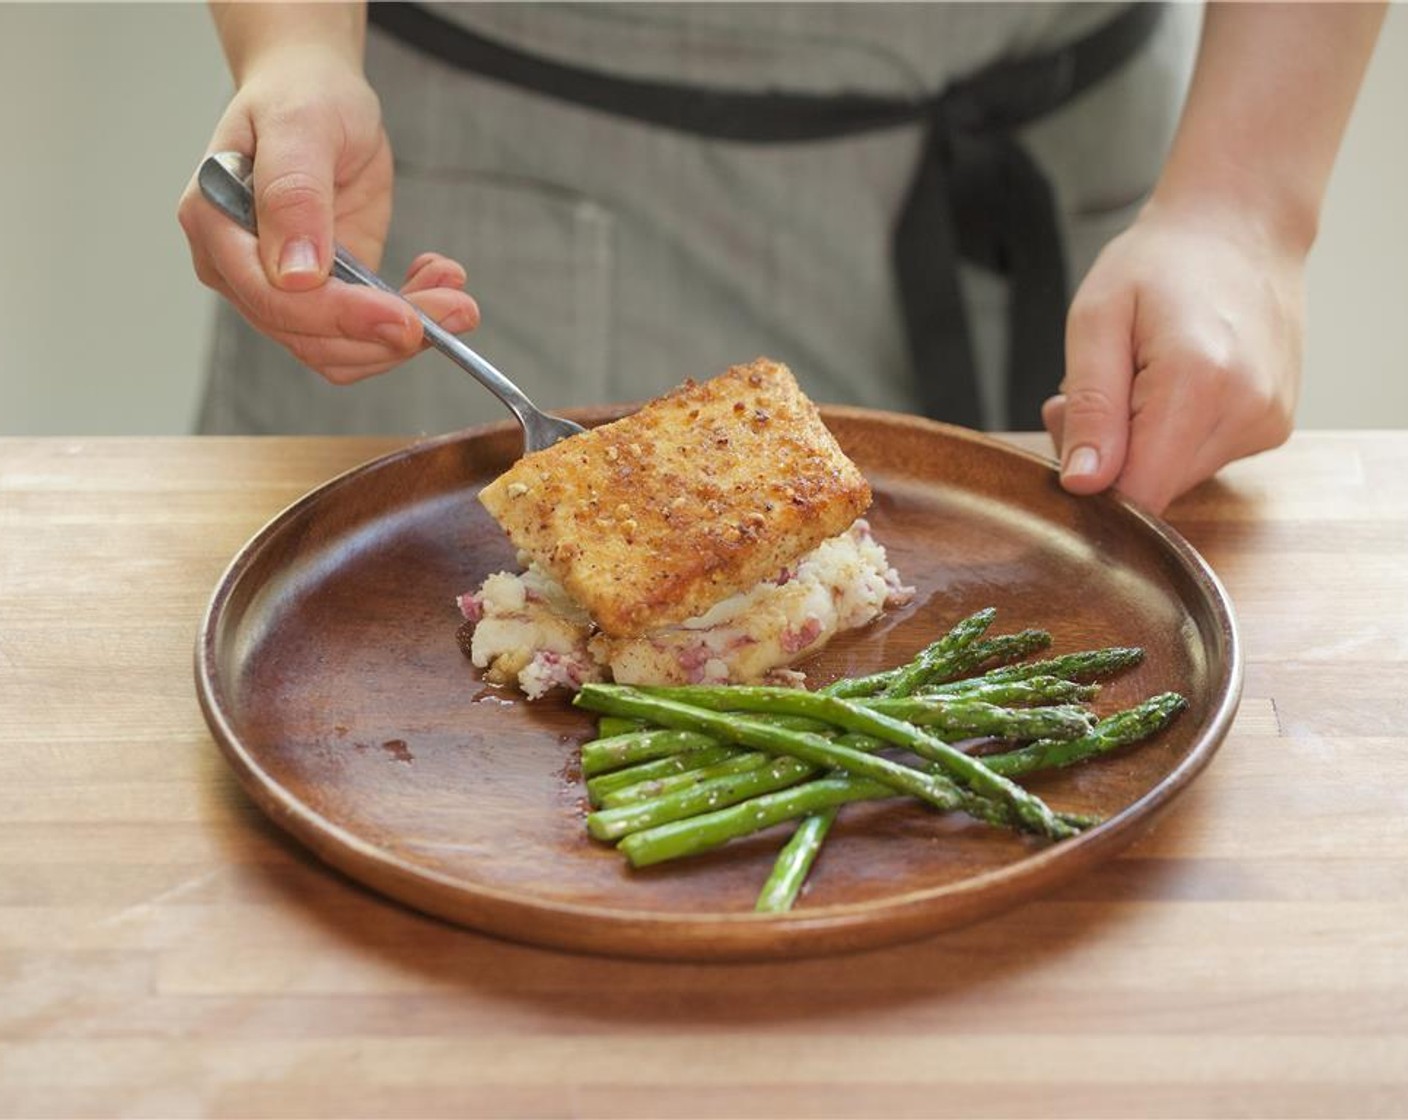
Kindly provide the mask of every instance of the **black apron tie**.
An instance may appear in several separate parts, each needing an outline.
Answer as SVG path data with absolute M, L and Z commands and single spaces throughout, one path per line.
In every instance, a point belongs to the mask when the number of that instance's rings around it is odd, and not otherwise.
M 1162 14 L 1162 4 L 1136 3 L 1087 36 L 1053 52 L 992 64 L 927 98 L 909 99 L 847 93 L 742 92 L 711 87 L 624 78 L 563 63 L 496 42 L 410 2 L 370 4 L 369 21 L 408 46 L 479 76 L 588 108 L 710 139 L 746 143 L 777 143 L 833 139 L 920 123 L 926 130 L 919 161 L 893 232 L 892 259 L 916 384 L 926 415 L 971 427 L 982 426 L 977 374 L 958 273 L 959 258 L 997 272 L 1009 281 L 1007 425 L 1014 428 L 1040 428 L 1039 407 L 1063 377 L 1066 266 L 1053 190 L 1015 135 L 1017 129 L 1064 104 L 1118 68 L 1149 38 Z

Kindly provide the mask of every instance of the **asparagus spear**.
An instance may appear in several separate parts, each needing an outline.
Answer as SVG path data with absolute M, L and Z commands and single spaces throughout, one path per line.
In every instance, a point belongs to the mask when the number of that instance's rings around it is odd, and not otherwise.
M 715 780 L 762 768 L 768 759 L 765 754 L 741 751 L 721 761 L 683 772 L 675 771 L 624 787 L 614 784 L 593 801 L 605 810 L 639 805 L 638 815 L 624 813 L 598 819 L 619 829 L 634 830 L 699 812 L 699 806 L 720 807 L 741 793 L 755 792 L 755 787 L 738 788 Z M 788 898 L 795 898 L 830 826 L 818 818 L 806 818 L 781 854 L 758 903 L 760 909 L 786 910 Z M 1044 733 L 1073 735 L 1090 728 L 1090 719 L 1082 709 L 1038 709 L 1016 713 L 979 704 L 974 708 L 978 716 L 996 715 L 996 724 L 978 718 L 970 726 L 974 733 L 991 733 L 1016 738 L 1040 738 Z M 974 817 L 1010 827 L 1013 815 L 999 804 L 967 790 L 960 790 L 961 808 Z M 884 709 L 901 708 L 887 712 L 911 720 L 942 709 L 942 702 L 908 699 L 863 701 L 868 706 Z M 873 750 L 884 744 L 877 740 L 852 734 L 841 741 L 862 750 Z M 661 764 L 649 763 L 593 779 L 600 782 Z M 703 791 L 689 797 L 667 797 L 672 794 L 705 784 Z M 660 804 L 644 806 L 639 803 L 668 798 Z M 835 810 L 823 811 L 832 818 Z
M 1045 769 L 1071 765 L 1147 738 L 1164 729 L 1186 706 L 1186 700 L 1176 692 L 1167 692 L 1150 698 L 1131 708 L 1101 719 L 1087 735 L 1073 740 L 1043 742 L 1002 754 L 987 756 L 981 760 L 988 768 L 1010 777 Z M 844 791 L 837 787 L 835 777 L 810 781 L 789 791 L 788 804 L 810 806 L 805 811 L 815 812 L 827 805 L 857 799 L 854 789 Z M 701 826 L 709 836 L 719 837 L 725 828 L 735 835 L 747 835 L 744 818 L 741 813 L 732 823 L 702 821 Z M 1074 814 L 1060 814 L 1076 827 L 1089 827 L 1099 822 L 1095 819 Z M 648 836 L 635 841 L 641 851 L 650 851 L 655 840 Z M 871 783 L 874 797 L 888 797 L 894 794 Z M 739 806 L 743 810 L 751 809 L 753 802 Z
M 870 777 L 883 784 L 911 793 L 943 810 L 956 809 L 958 798 L 951 786 L 917 770 L 848 747 L 838 746 L 816 733 L 799 732 L 735 713 L 717 712 L 654 695 L 633 687 L 586 683 L 577 694 L 573 703 L 590 709 L 646 719 L 662 726 L 692 730 L 782 756 L 789 756 L 819 767 L 839 766 L 856 775 Z M 798 691 L 797 696 L 838 704 L 844 703 Z M 780 689 L 775 691 L 789 694 L 792 690 Z
M 894 791 L 878 782 L 845 778 L 823 778 L 688 819 L 675 821 L 628 835 L 617 846 L 635 868 L 710 850 L 732 840 L 789 820 L 851 801 L 894 795 Z
M 994 662 L 1001 664 L 1016 661 L 1049 646 L 1052 638 L 1048 631 L 1037 629 L 1026 629 L 1014 634 L 1002 635 L 976 642 L 961 652 L 939 671 L 926 674 L 919 678 L 919 683 L 950 680 L 968 675 L 984 664 Z
M 762 768 L 769 762 L 770 756 L 765 753 L 739 748 L 717 748 L 731 752 L 729 756 L 718 761 L 673 773 L 610 789 L 603 793 L 594 804 L 601 808 L 615 808 L 650 800 L 679 792 L 709 781 Z
M 1050 646 L 1051 636 L 1045 630 L 1027 629 L 1020 632 L 977 641 L 941 655 L 932 652 L 936 647 L 930 646 L 905 666 L 859 678 L 854 686 L 839 681 L 820 692 L 845 698 L 880 695 L 907 696 L 931 686 L 967 676 L 986 663 L 995 662 L 1005 665 Z
M 711 746 L 685 751 L 662 758 L 647 761 L 599 774 L 587 779 L 586 786 L 592 804 L 600 804 L 604 798 L 618 790 L 675 777 L 717 764 L 731 758 L 740 757 L 755 758 L 757 754 L 744 748 L 732 747 L 717 743 Z
M 1053 705 L 1037 708 L 1007 708 L 967 698 L 891 697 L 882 695 L 845 700 L 851 704 L 933 730 L 935 734 L 951 738 L 986 736 L 1018 740 L 1045 738 L 1073 738 L 1088 731 L 1093 721 L 1086 709 L 1073 705 Z M 642 691 L 718 711 L 745 710 L 769 717 L 769 722 L 801 730 L 827 727 L 826 719 L 819 715 L 801 716 L 818 710 L 818 704 L 803 698 L 821 696 L 790 689 L 778 689 L 766 686 L 647 686 Z
M 903 696 L 911 693 L 921 679 L 950 672 L 949 668 L 986 630 L 995 616 L 995 608 L 987 607 L 962 620 L 945 635 L 920 653 L 908 667 L 858 680 L 840 681 L 820 691 L 835 696 L 860 696 L 878 693 L 883 696 Z M 757 903 L 759 909 L 786 910 L 796 897 L 836 815 L 836 807 L 806 817 L 781 853 Z
M 598 840 L 616 840 L 630 834 L 668 822 L 693 817 L 710 810 L 738 803 L 761 794 L 795 785 L 818 772 L 818 767 L 791 757 L 771 758 L 765 766 L 748 772 L 723 776 L 661 797 L 613 808 L 605 808 L 589 814 L 586 819 L 588 833 Z
M 769 754 L 741 749 L 737 755 L 719 764 L 611 792 L 601 796 L 599 808 L 624 810 L 598 818 L 599 839 L 611 838 L 609 831 L 621 833 L 685 817 L 725 805 L 772 786 L 770 780 L 758 779 L 756 784 L 740 787 L 733 779 L 744 773 L 761 769 L 773 759 Z M 954 783 L 939 764 L 928 768 L 935 781 L 945 786 L 954 798 L 953 808 L 998 827 L 1021 828 L 1021 824 L 1010 805 Z M 835 741 L 841 745 L 865 752 L 876 751 L 887 744 L 871 736 L 848 734 Z M 1091 820 L 1058 813 L 1058 818 L 1078 830 L 1088 827 Z M 788 783 L 781 779 L 803 780 L 811 775 L 786 771 L 778 780 L 779 787 Z M 849 777 L 844 770 L 827 776 Z
M 677 820 L 629 834 L 616 845 L 636 868 L 703 852 L 800 816 L 808 818 L 798 830 L 808 829 L 810 818 L 852 801 L 883 799 L 898 796 L 895 790 L 871 779 L 828 775 L 696 816 Z M 1083 830 L 1099 823 L 1098 819 L 1082 814 L 1062 813 L 1058 816 L 1073 830 Z M 819 847 L 820 836 L 805 838 L 798 844 Z M 775 864 L 774 874 L 781 878 L 791 877 L 787 871 L 779 872 Z M 1006 820 L 993 823 L 1012 825 L 1010 814 Z M 796 872 L 803 876 L 806 868 L 799 867 Z
M 1100 721 L 1083 737 L 1064 741 L 1044 740 L 1006 753 L 987 756 L 981 760 L 991 771 L 1011 777 L 1040 769 L 1064 767 L 1149 737 L 1166 727 L 1187 705 L 1186 699 L 1176 692 L 1166 692 L 1150 698 L 1132 708 L 1114 714 Z
M 899 675 L 920 665 L 939 666 L 971 644 L 987 630 L 996 614 L 995 608 L 988 607 L 978 611 L 957 623 L 948 633 L 921 651 L 909 665 L 857 678 L 842 679 L 820 690 L 823 694 L 844 697 L 873 695 L 886 689 Z
M 1011 662 L 1049 644 L 1051 636 L 1043 631 L 1030 631 L 988 642 L 977 642 L 996 615 L 992 606 L 970 615 L 919 655 L 910 665 L 858 679 L 840 680 L 820 691 L 833 696 L 870 696 L 903 697 L 936 680 L 959 678 L 985 662 L 1000 658 Z M 833 808 L 805 819 L 777 861 L 758 905 L 785 908 L 800 889 L 805 873 L 836 815 Z M 1089 699 L 1095 690 L 1049 676 L 1027 675 L 1031 680 L 1019 678 L 981 682 L 963 680 L 952 685 L 953 692 L 992 703 L 1042 703 Z M 989 726 L 958 730 L 951 724 L 942 729 L 944 734 L 1000 734 L 1014 739 L 1026 736 L 1011 726 L 996 732 Z M 794 847 L 809 854 L 799 872 Z M 1050 730 L 1029 731 L 1025 733 L 1050 738 Z
M 976 700 L 909 697 L 859 699 L 854 702 L 866 708 L 921 727 L 931 728 L 939 735 L 951 738 L 967 738 L 983 736 L 1015 740 L 1076 738 L 1090 730 L 1093 720 L 1085 709 L 1075 705 L 1057 705 L 1034 708 L 1006 708 Z
M 603 739 L 629 733 L 634 731 L 647 730 L 648 728 L 638 721 L 606 716 L 598 719 L 597 739 Z
M 1076 683 L 1108 676 L 1140 661 L 1143 651 L 1115 646 L 1031 663 L 1002 665 L 977 677 L 962 677 L 985 663 L 1025 656 L 1050 642 L 1044 631 L 1034 631 L 977 641 L 996 613 L 990 608 L 964 620 L 906 667 L 836 683 L 822 690 L 823 697 L 784 689 L 789 697 L 833 698 L 915 690 L 952 721 L 956 718 L 954 700 L 998 706 L 1063 704 L 1091 698 L 1095 687 Z M 783 772 L 790 781 L 804 768 L 814 776 L 822 765 L 833 767 L 826 776 L 746 799 L 739 804 L 632 832 L 618 844 L 635 867 L 702 850 L 788 819 L 806 816 L 777 862 L 756 906 L 761 910 L 784 910 L 791 906 L 836 814 L 836 806 L 855 799 L 896 796 L 895 783 L 912 784 L 886 772 L 887 781 L 846 768 L 838 771 L 835 751 L 824 762 L 788 757 Z M 978 761 L 956 753 L 939 739 L 892 717 L 923 719 L 924 707 L 872 700 L 856 708 L 900 725 L 878 738 L 873 733 L 884 728 L 858 729 L 864 719 L 834 724 L 850 731 L 830 745 L 840 747 L 841 765 L 855 762 L 845 751 L 864 753 L 887 743 L 899 743 L 929 758 L 954 763 L 954 754 L 998 780 L 1050 766 L 1068 765 L 1160 731 L 1186 704 L 1176 693 L 1157 697 L 1089 727 L 1089 717 L 1075 708 L 1087 730 L 1076 738 L 1058 739 L 1026 724 L 1026 734 L 1012 733 L 1003 737 L 1037 737 L 1038 743 Z M 739 706 L 753 715 L 744 718 L 700 710 L 702 693 L 689 698 L 686 714 L 667 713 L 673 724 L 658 719 L 660 710 L 608 710 L 600 729 L 620 733 L 659 722 L 665 728 L 701 735 L 699 718 L 731 721 L 732 727 L 715 722 L 707 737 L 715 743 L 710 749 L 698 746 L 671 762 L 670 774 L 646 772 L 646 763 L 618 772 L 631 778 L 635 788 L 626 799 L 670 791 L 680 782 L 695 786 L 720 779 L 695 772 L 701 760 L 716 767 L 708 751 L 735 752 L 722 765 L 758 767 L 750 773 L 773 771 L 761 756 L 718 745 L 719 739 L 795 756 L 797 740 L 788 740 L 791 728 L 778 728 L 785 743 L 765 744 L 768 722 L 794 723 L 802 729 L 802 740 L 815 735 L 819 720 L 835 721 L 837 714 L 785 699 L 781 709 L 790 716 Z M 1033 826 L 1041 812 L 1004 797 L 1000 800 L 976 790 L 985 783 L 979 773 L 972 788 L 964 788 L 940 773 L 927 774 L 936 784 L 926 794 L 910 790 L 939 808 L 961 808 L 995 824 Z M 1067 835 L 1095 823 L 1091 818 L 1054 813 L 1033 798 Z M 908 767 L 896 767 L 909 775 L 927 776 Z M 667 704 L 676 697 L 650 691 Z M 1062 722 L 1057 734 L 1070 734 L 1070 725 Z M 602 698 L 577 701 L 589 708 Z M 922 673 L 916 666 L 923 657 L 929 663 Z M 876 758 L 880 771 L 891 764 Z M 974 728 L 969 734 L 997 734 Z M 630 787 L 611 783 L 616 792 Z
M 648 761 L 687 751 L 706 748 L 718 745 L 716 741 L 701 733 L 660 728 L 652 728 L 585 743 L 581 751 L 582 773 L 589 777 L 639 762 Z
M 990 681 L 983 677 L 965 678 L 925 687 L 915 694 L 925 697 L 979 700 L 1007 707 L 1030 706 L 1087 701 L 1094 699 L 1100 688 L 1094 684 L 1085 684 L 1048 675 L 1038 675 L 1029 678 L 1008 680 Z
M 837 816 L 838 806 L 833 805 L 805 816 L 779 854 L 755 904 L 755 910 L 761 912 L 784 912 L 790 910 L 797 899 L 824 840 Z
M 778 754 L 790 755 L 817 766 L 841 768 L 858 777 L 867 777 L 912 794 L 944 810 L 960 808 L 962 799 L 951 786 L 939 786 L 934 776 L 828 740 L 814 733 L 795 731 L 736 714 L 680 702 L 660 693 L 688 693 L 707 703 L 711 690 L 700 685 L 668 690 L 649 690 L 589 683 L 578 692 L 574 703 L 592 710 L 647 719 L 662 726 L 692 730 Z M 727 700 L 713 695 L 713 703 L 751 711 L 775 711 L 803 715 L 916 751 L 943 764 L 951 776 L 982 795 L 1007 804 L 1023 827 L 1058 840 L 1076 832 L 1035 796 L 923 730 L 842 699 L 787 689 L 763 688 L 731 688 Z
M 769 767 L 744 776 L 744 780 L 726 778 L 704 783 L 687 792 L 589 816 L 589 832 L 601 841 L 621 838 L 621 848 L 636 866 L 701 850 L 791 818 L 777 815 L 789 804 L 791 815 L 819 814 L 844 801 L 894 796 L 896 791 L 886 784 L 847 775 L 803 781 L 818 769 L 788 758 L 779 758 Z M 777 866 L 758 905 L 777 911 L 789 895 L 795 896 L 830 824 L 814 823 L 809 817 Z M 994 824 L 1012 826 L 1022 823 L 1009 805 L 955 786 L 939 773 L 930 776 L 954 798 L 951 806 Z M 768 800 L 767 791 L 790 786 L 816 790 L 819 799 Z M 1094 823 L 1090 818 L 1069 814 L 1056 816 L 1073 833 Z M 748 811 L 720 817 L 730 804 Z M 871 747 L 879 745 L 877 740 L 853 736 Z M 657 850 L 654 846 L 658 838 L 665 838 L 666 848 Z M 699 836 L 692 835 L 698 822 Z
M 1075 681 L 1087 681 L 1111 676 L 1140 662 L 1143 657 L 1143 649 L 1136 647 L 1108 647 L 1072 653 L 1045 660 L 1002 666 L 985 672 L 980 679 L 991 684 L 1027 679 L 1042 674 Z

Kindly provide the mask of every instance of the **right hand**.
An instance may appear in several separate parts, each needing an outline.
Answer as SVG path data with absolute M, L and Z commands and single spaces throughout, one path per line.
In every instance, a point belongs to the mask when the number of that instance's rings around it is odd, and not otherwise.
M 1254 210 L 1220 208 L 1202 198 L 1193 204 L 1148 203 L 1132 226 L 1104 248 L 1078 289 L 1068 318 L 1066 375 L 1059 395 L 1046 402 L 1042 415 L 1063 463 L 1062 484 L 1073 493 L 1090 494 L 1112 486 L 1158 515 L 1177 497 L 1233 461 L 1281 445 L 1291 433 L 1300 383 L 1305 247 L 1271 232 L 1275 228 Z
M 303 46 L 279 56 L 261 58 L 259 67 L 248 73 L 215 130 L 209 151 L 238 151 L 253 158 L 258 240 L 206 202 L 193 178 L 182 195 L 177 216 L 188 239 L 198 279 L 227 299 L 258 330 L 286 347 L 295 357 L 334 383 L 348 383 L 385 371 L 418 352 L 424 345 L 420 321 L 403 299 L 366 287 L 328 279 L 336 241 L 373 269 L 379 266 L 391 212 L 392 158 L 376 95 L 359 72 L 334 52 Z M 473 329 L 480 319 L 476 303 L 463 289 L 467 277 L 461 264 L 435 253 L 424 253 L 410 265 L 401 293 L 454 334 Z

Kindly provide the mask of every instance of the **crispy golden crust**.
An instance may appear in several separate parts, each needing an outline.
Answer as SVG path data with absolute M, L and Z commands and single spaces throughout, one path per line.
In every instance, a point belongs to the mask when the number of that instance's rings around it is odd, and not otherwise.
M 556 578 L 608 636 L 631 637 L 698 615 L 722 599 L 772 576 L 822 541 L 843 531 L 870 505 L 869 484 L 839 447 L 785 365 L 761 358 L 703 383 L 688 382 L 633 414 L 523 458 L 480 492 L 480 500 L 516 545 Z

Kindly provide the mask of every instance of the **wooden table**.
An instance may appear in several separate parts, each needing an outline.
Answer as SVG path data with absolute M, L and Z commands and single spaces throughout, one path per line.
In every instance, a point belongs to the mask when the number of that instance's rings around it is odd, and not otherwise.
M 1177 504 L 1170 517 L 1219 572 L 1238 608 L 1248 662 L 1244 702 L 1230 739 L 1194 788 L 1129 853 L 1054 895 L 983 924 L 889 950 L 782 965 L 681 965 L 588 959 L 495 941 L 403 910 L 326 870 L 267 823 L 238 788 L 199 716 L 190 670 L 195 627 L 222 566 L 269 516 L 328 476 L 395 446 L 388 440 L 0 440 L 0 1114 L 8 1116 L 1002 1116 L 1408 1116 L 1408 433 L 1300 434 L 1284 449 L 1237 466 Z

